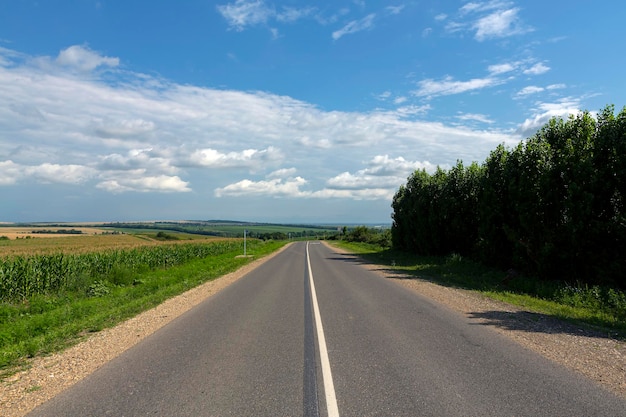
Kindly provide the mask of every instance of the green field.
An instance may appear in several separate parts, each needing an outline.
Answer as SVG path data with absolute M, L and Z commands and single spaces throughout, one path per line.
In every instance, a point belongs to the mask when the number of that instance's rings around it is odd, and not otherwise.
M 36 244 L 32 253 L 14 254 L 0 258 L 0 377 L 10 374 L 21 365 L 27 365 L 28 358 L 56 351 L 77 342 L 86 334 L 112 326 L 191 288 L 235 270 L 256 258 L 262 257 L 284 246 L 285 241 L 266 241 L 249 239 L 247 257 L 242 257 L 243 239 L 208 238 L 185 240 L 153 240 L 149 235 L 116 235 L 21 239 L 4 242 L 10 245 L 20 245 L 25 242 Z M 64 239 L 72 244 L 54 252 L 40 251 L 41 245 L 46 246 L 53 240 Z M 131 241 L 132 245 L 121 247 L 119 238 Z M 91 238 L 97 238 L 102 245 L 94 249 Z M 176 237 L 175 233 L 167 231 L 166 236 Z M 118 243 L 114 248 L 106 245 Z

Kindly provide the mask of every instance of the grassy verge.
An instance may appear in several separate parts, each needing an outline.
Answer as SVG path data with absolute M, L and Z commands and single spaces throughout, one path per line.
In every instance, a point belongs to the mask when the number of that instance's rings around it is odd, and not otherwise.
M 476 291 L 488 297 L 522 307 L 531 311 L 551 316 L 568 321 L 589 326 L 621 339 L 626 339 L 626 293 L 615 289 L 596 286 L 574 285 L 561 282 L 548 282 L 518 274 L 513 274 L 487 267 L 457 255 L 451 255 L 447 257 L 421 257 L 368 244 L 340 241 L 331 243 L 359 255 L 370 262 L 388 267 L 441 285 L 461 288 Z
M 157 305 L 167 299 L 203 283 L 214 279 L 237 269 L 250 261 L 250 257 L 235 257 L 242 253 L 238 247 L 216 255 L 193 260 L 175 267 L 150 269 L 140 272 L 132 272 L 123 268 L 116 269 L 85 286 L 65 289 L 53 294 L 38 294 L 17 302 L 0 302 L 0 376 L 9 374 L 25 363 L 28 358 L 57 351 L 76 343 L 86 334 L 110 327 Z M 247 251 L 257 259 L 282 247 L 285 242 L 270 242 L 249 241 Z

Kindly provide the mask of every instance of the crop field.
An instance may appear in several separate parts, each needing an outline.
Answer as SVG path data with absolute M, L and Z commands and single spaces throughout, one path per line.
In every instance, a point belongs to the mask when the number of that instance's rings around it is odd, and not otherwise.
M 198 239 L 183 241 L 161 241 L 127 235 L 108 235 L 102 236 L 62 237 L 55 239 L 25 239 L 29 244 L 23 245 L 21 241 L 4 241 L 3 249 L 8 253 L 0 257 L 0 300 L 14 300 L 35 295 L 61 291 L 67 288 L 74 288 L 102 277 L 109 277 L 121 271 L 128 273 L 139 272 L 146 269 L 165 268 L 182 264 L 191 260 L 234 250 L 241 245 L 239 241 L 232 239 Z M 120 279 L 112 277 L 113 284 Z M 51 247 L 50 242 L 57 243 Z
M 93 229 L 99 233 L 69 235 L 53 234 L 27 234 L 20 232 L 9 233 L 8 228 L 0 228 L 0 236 L 7 236 L 8 239 L 0 239 L 0 259 L 12 256 L 19 256 L 56 253 L 71 254 L 97 252 L 112 249 L 129 249 L 142 246 L 154 246 L 166 243 L 188 243 L 193 242 L 198 243 L 203 241 L 214 242 L 225 239 L 207 236 L 191 235 L 179 233 L 171 234 L 177 239 L 165 241 L 156 239 L 156 233 L 144 231 L 140 234 L 102 234 L 102 229 Z
M 105 230 L 92 227 L 40 227 L 16 227 L 7 226 L 3 227 L 0 227 L 0 235 L 11 240 L 36 237 L 51 238 L 65 236 L 73 236 L 71 237 L 90 235 L 95 235 L 107 233 Z
M 143 231 L 136 235 L 127 234 L 85 235 L 64 237 L 0 240 L 0 362 L 0 379 L 26 360 L 39 354 L 52 352 L 74 343 L 84 335 L 116 324 L 191 288 L 232 271 L 256 258 L 270 253 L 284 245 L 284 241 L 263 241 L 255 238 L 248 241 L 248 257 L 238 256 L 243 253 L 243 240 L 189 235 L 181 233 L 158 231 Z

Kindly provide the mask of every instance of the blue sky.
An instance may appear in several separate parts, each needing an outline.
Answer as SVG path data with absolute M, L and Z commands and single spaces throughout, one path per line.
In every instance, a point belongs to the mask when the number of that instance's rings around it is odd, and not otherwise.
M 268 1 L 18 0 L 0 2 L 0 222 L 225 219 L 276 222 L 390 223 L 392 195 L 415 169 L 451 168 L 457 160 L 482 162 L 499 143 L 513 146 L 530 136 L 550 118 L 588 110 L 594 112 L 611 103 L 620 109 L 626 104 L 625 55 L 620 48 L 626 38 L 626 7 L 617 2 L 591 6 L 583 1 L 435 1 Z

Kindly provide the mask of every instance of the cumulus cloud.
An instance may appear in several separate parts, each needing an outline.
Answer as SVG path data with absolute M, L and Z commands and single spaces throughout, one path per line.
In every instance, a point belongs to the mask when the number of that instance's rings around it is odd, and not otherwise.
M 518 65 L 515 63 L 503 63 L 501 64 L 496 64 L 488 66 L 488 70 L 491 74 L 496 75 L 510 72 L 514 71 L 517 67 Z
M 278 161 L 282 159 L 282 153 L 277 149 L 271 146 L 264 150 L 248 149 L 238 152 L 231 152 L 225 153 L 209 148 L 196 150 L 189 155 L 189 163 L 193 166 L 197 166 L 215 168 L 259 168 L 260 166 L 265 166 L 268 161 Z
M 428 161 L 422 162 L 408 161 L 401 157 L 391 158 L 387 155 L 377 155 L 369 162 L 367 167 L 353 172 L 343 172 L 327 180 L 324 188 L 317 190 L 306 190 L 302 188 L 310 182 L 299 176 L 295 176 L 296 168 L 281 169 L 273 172 L 264 179 L 257 181 L 245 179 L 215 190 L 215 196 L 220 197 L 268 196 L 315 199 L 326 198 L 339 198 L 357 200 L 368 200 L 391 199 L 396 191 L 399 185 L 403 183 L 410 174 L 419 169 L 425 169 L 432 173 L 436 167 Z
M 120 178 L 105 180 L 97 184 L 97 188 L 103 189 L 112 193 L 135 192 L 188 192 L 192 190 L 188 187 L 188 183 L 182 180 L 177 176 L 169 176 L 161 175 L 159 176 L 145 176 L 138 178 Z
M 424 169 L 432 172 L 436 167 L 428 161 L 421 162 L 415 161 L 407 161 L 403 157 L 391 158 L 387 155 L 377 155 L 369 162 L 367 167 L 354 172 L 344 172 L 329 179 L 326 183 L 327 189 L 321 191 L 324 193 L 337 196 L 342 195 L 359 200 L 364 199 L 368 191 L 373 192 L 369 199 L 374 199 L 379 198 L 384 195 L 384 198 L 391 198 L 397 189 L 399 184 L 403 183 L 409 175 L 417 170 Z
M 491 38 L 497 38 L 506 37 L 526 32 L 525 30 L 519 26 L 518 8 L 497 11 L 479 19 L 474 23 L 473 27 L 475 30 L 475 38 L 480 41 Z
M 20 169 L 19 165 L 10 160 L 0 161 L 0 186 L 5 186 L 12 185 L 16 184 L 21 176 L 23 175 Z
M 575 98 L 564 98 L 555 102 L 540 102 L 535 105 L 532 116 L 526 119 L 517 129 L 517 133 L 525 137 L 531 136 L 535 133 L 553 117 L 560 117 L 565 118 L 571 115 L 579 114 L 581 106 L 580 104 L 580 100 Z
M 9 160 L 5 161 L 0 161 L 0 185 L 13 185 L 21 182 L 25 180 L 33 180 L 45 184 L 72 184 L 76 185 L 81 184 L 96 176 L 97 171 L 87 166 L 72 164 L 60 164 L 44 163 L 36 165 L 19 164 Z
M 531 75 L 539 75 L 548 72 L 551 68 L 541 63 L 538 63 L 523 71 L 524 74 Z
M 56 63 L 60 65 L 70 67 L 85 72 L 91 71 L 101 66 L 116 67 L 119 65 L 119 58 L 116 58 L 103 56 L 87 47 L 78 45 L 73 45 L 61 51 L 56 59 Z
M 144 149 L 132 149 L 124 155 L 116 153 L 100 156 L 93 167 L 103 171 L 128 171 L 141 170 L 145 172 L 164 174 L 172 174 L 177 173 L 179 169 L 169 155 L 166 155 L 172 151 L 165 149 L 161 149 L 148 148 Z
M 302 191 L 300 187 L 306 184 L 306 180 L 300 177 L 290 178 L 291 179 L 274 178 L 267 180 L 253 181 L 246 179 L 215 190 L 215 195 L 218 197 L 231 196 L 229 197 L 248 196 L 253 196 L 292 197 L 299 197 L 310 194 Z
M 88 77 L 76 77 L 73 67 L 48 68 L 32 65 L 33 59 L 22 54 L 0 51 L 6 65 L 0 67 L 0 96 L 11 103 L 0 107 L 0 187 L 14 187 L 34 183 L 59 183 L 101 192 L 122 193 L 140 192 L 161 193 L 216 190 L 212 197 L 265 192 L 277 197 L 371 199 L 389 197 L 413 168 L 428 166 L 406 161 L 429 161 L 442 166 L 457 159 L 482 160 L 498 143 L 517 143 L 519 137 L 498 131 L 474 130 L 414 119 L 430 109 L 429 105 L 410 105 L 405 98 L 382 97 L 400 106 L 397 110 L 360 112 L 326 111 L 302 101 L 263 92 L 246 92 L 181 85 L 144 74 L 123 73 L 123 82 L 116 81 L 116 72 L 101 78 L 97 71 Z M 421 84 L 421 94 L 451 94 L 476 88 L 476 83 L 449 80 Z M 390 150 L 406 159 L 384 157 Z M 489 79 L 482 85 L 493 85 L 498 81 Z
M 529 86 L 525 87 L 517 93 L 516 94 L 517 97 L 524 97 L 542 92 L 545 90 L 543 87 L 533 86 Z

